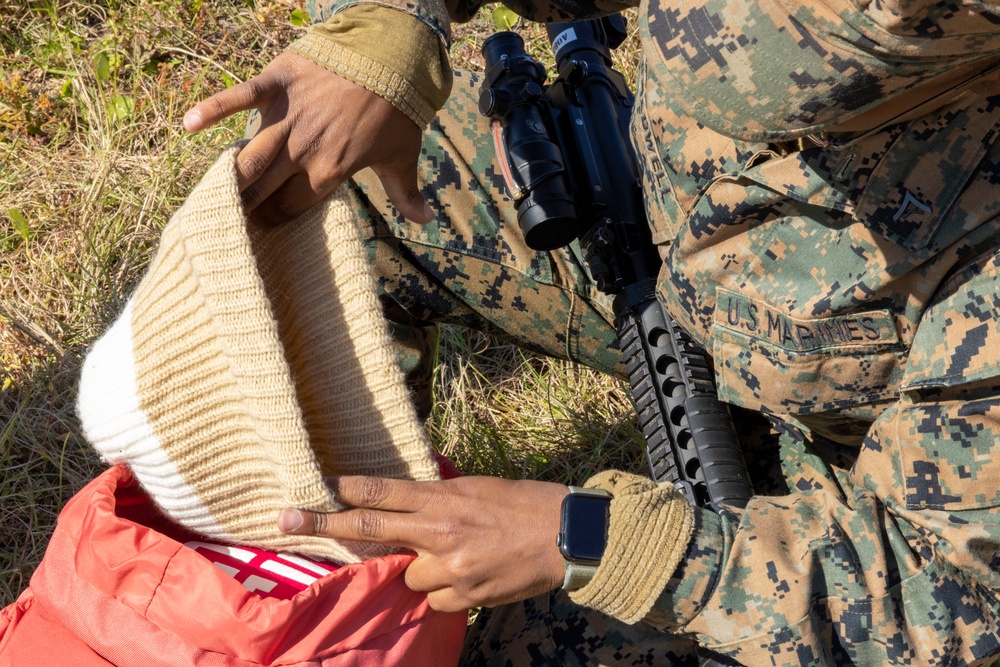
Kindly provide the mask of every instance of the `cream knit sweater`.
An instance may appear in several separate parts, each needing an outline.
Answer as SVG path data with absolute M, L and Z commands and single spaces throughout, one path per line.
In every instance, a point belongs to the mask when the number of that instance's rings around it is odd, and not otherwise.
M 353 212 L 339 192 L 292 223 L 248 235 L 233 166 L 239 147 L 227 149 L 164 229 L 157 255 L 123 313 L 86 356 L 80 387 L 78 410 L 87 438 L 109 463 L 127 462 L 142 485 L 167 514 L 190 529 L 219 540 L 311 554 L 345 562 L 385 553 L 384 547 L 283 534 L 276 527 L 276 514 L 285 506 L 326 512 L 339 508 L 322 478 L 339 474 L 365 474 L 423 480 L 438 479 L 438 468 L 410 401 L 383 318 Z

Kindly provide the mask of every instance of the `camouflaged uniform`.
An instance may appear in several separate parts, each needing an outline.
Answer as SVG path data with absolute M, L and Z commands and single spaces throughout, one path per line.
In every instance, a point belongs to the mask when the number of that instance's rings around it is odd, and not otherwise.
M 990 664 L 1000 652 L 1000 462 L 992 450 L 1000 433 L 1000 202 L 1000 78 L 990 69 L 1000 55 L 1000 11 L 996 5 L 906 1 L 859 3 L 833 0 L 788 8 L 773 2 L 653 2 L 639 7 L 644 62 L 632 136 L 643 164 L 648 215 L 664 261 L 658 289 L 666 308 L 713 354 L 721 398 L 770 417 L 776 437 L 745 441 L 759 493 L 744 511 L 698 512 L 695 534 L 673 579 L 641 627 L 666 629 L 659 652 L 637 643 L 594 659 L 564 653 L 565 664 L 620 660 L 630 665 L 684 661 L 680 647 L 689 638 L 749 665 L 854 664 Z M 521 241 L 485 126 L 475 107 L 476 76 L 458 73 L 452 98 L 428 132 L 420 174 L 440 223 L 422 227 L 401 221 L 372 176 L 361 175 L 355 193 L 371 224 L 370 248 L 400 340 L 409 341 L 415 377 L 434 335 L 432 321 L 453 320 L 500 334 L 529 347 L 616 371 L 609 305 L 591 285 L 571 249 L 536 254 Z M 467 4 L 378 0 L 419 17 L 448 39 L 448 14 L 462 19 L 476 10 Z M 587 16 L 623 8 L 618 2 L 568 2 L 514 7 L 534 20 Z M 557 616 L 529 601 L 514 634 Z M 317 21 L 354 3 L 308 3 Z M 525 661 L 546 665 L 538 646 L 524 650 Z M 559 618 L 559 628 L 588 622 Z

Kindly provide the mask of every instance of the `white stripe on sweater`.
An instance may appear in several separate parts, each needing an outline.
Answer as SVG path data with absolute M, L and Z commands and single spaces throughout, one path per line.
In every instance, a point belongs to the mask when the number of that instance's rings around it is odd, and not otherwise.
M 84 362 L 80 382 L 77 409 L 86 438 L 98 451 L 105 460 L 112 464 L 127 463 L 142 486 L 169 515 L 186 526 L 206 535 L 223 539 L 228 537 L 169 458 L 140 405 L 131 334 L 131 300 L 116 322 L 92 347 Z

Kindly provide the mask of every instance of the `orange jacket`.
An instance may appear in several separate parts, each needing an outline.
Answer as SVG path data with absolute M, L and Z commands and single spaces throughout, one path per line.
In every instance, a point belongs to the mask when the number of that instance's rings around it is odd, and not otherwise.
M 285 601 L 253 594 L 198 553 L 154 530 L 116 514 L 116 491 L 133 484 L 128 469 L 118 465 L 102 474 L 71 499 L 63 510 L 43 560 L 31 579 L 30 586 L 15 603 L 0 611 L 0 667 L 108 667 L 177 667 L 181 665 L 249 667 L 267 665 L 334 667 L 369 665 L 443 666 L 456 664 L 465 632 L 466 614 L 443 614 L 430 609 L 424 596 L 405 587 L 402 574 L 413 556 L 395 555 L 344 566 Z

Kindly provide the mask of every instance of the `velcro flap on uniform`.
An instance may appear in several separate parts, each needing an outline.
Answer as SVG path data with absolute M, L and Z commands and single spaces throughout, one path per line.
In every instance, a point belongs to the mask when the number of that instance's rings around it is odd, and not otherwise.
M 870 310 L 809 319 L 806 312 L 791 313 L 781 307 L 729 290 L 718 288 L 712 332 L 712 345 L 719 399 L 750 409 L 797 415 L 819 413 L 881 401 L 898 391 L 898 379 L 895 375 L 903 350 L 896 320 L 888 310 Z
M 998 117 L 986 101 L 969 93 L 937 112 L 911 122 L 899 136 L 870 176 L 856 208 L 855 217 L 872 230 L 911 250 L 919 250 L 933 243 L 939 247 L 950 240 L 937 238 L 942 221 L 970 178 L 995 136 Z
M 731 332 L 758 339 L 793 353 L 805 353 L 845 347 L 867 347 L 898 343 L 899 338 L 894 319 L 889 310 L 876 310 L 812 319 L 797 319 L 765 303 L 735 292 L 719 288 L 717 292 L 717 305 L 714 315 L 714 324 Z
M 953 277 L 939 292 L 944 295 L 928 307 L 920 321 L 911 349 L 903 381 L 903 390 L 962 385 L 1000 376 L 1000 364 L 996 352 L 1000 347 L 1000 253 L 993 253 L 971 263 Z

